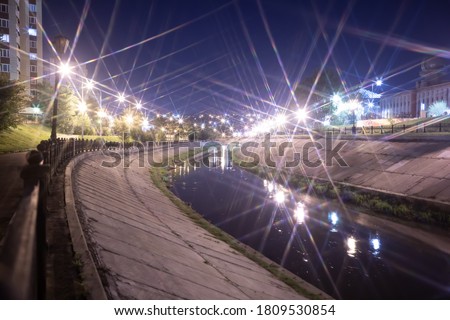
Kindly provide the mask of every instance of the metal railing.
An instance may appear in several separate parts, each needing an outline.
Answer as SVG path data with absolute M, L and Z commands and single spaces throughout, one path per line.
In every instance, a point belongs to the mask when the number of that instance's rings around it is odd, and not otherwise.
M 108 149 L 125 148 L 133 147 L 133 143 L 104 142 L 100 141 L 71 139 L 58 139 L 54 141 L 48 140 L 43 141 L 37 146 L 37 150 L 31 151 L 27 154 L 28 165 L 24 167 L 21 173 L 21 177 L 24 181 L 24 190 L 22 198 L 10 222 L 6 233 L 3 239 L 0 254 L 0 299 L 46 299 L 46 259 L 47 253 L 46 230 L 46 222 L 48 187 L 51 182 L 51 177 L 55 175 L 58 169 L 79 153 Z

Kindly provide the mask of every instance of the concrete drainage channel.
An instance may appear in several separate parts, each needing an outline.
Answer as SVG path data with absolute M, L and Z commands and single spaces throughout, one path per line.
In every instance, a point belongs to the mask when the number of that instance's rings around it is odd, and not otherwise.
M 99 152 L 91 152 L 83 154 L 72 159 L 65 169 L 65 179 L 64 184 L 66 211 L 72 244 L 75 255 L 80 259 L 82 264 L 81 269 L 81 276 L 85 287 L 90 299 L 99 300 L 103 300 L 108 299 L 96 267 L 93 257 L 90 252 L 88 246 L 77 212 L 74 197 L 72 179 L 72 173 L 79 162 Z

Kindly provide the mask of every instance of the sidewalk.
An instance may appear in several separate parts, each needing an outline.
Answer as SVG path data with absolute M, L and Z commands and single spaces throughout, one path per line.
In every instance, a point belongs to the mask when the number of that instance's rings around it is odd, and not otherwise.
M 101 161 L 111 159 L 101 155 L 89 155 L 86 159 L 79 163 L 73 173 L 74 192 L 78 211 L 81 216 L 86 236 L 108 297 L 114 299 L 301 299 L 305 298 L 276 278 L 269 272 L 199 227 L 187 217 L 151 183 L 148 168 L 137 168 L 137 161 L 131 161 L 131 167 L 125 169 L 121 166 L 115 168 L 101 167 Z M 302 282 L 302 286 L 316 294 L 326 298 L 320 291 Z

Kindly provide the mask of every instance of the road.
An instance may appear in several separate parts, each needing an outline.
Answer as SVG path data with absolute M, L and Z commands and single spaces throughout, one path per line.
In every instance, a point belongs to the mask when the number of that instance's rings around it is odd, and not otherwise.
M 23 184 L 22 179 L 20 179 L 20 173 L 22 169 L 26 164 L 26 160 L 25 158 L 26 152 L 19 153 L 15 153 L 0 155 L 0 179 L 1 183 L 0 196 L 0 239 L 2 238 L 10 220 L 20 200 L 22 194 Z

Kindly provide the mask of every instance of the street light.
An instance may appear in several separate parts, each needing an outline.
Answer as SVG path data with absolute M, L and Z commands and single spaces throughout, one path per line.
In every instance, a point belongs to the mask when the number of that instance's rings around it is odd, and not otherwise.
M 58 97 L 58 92 L 59 74 L 57 71 L 55 74 L 55 84 L 54 88 L 55 92 L 55 98 L 53 104 L 53 114 L 52 121 L 51 140 L 53 141 L 57 139 L 57 135 L 56 131 L 57 127 L 57 119 Z M 69 40 L 63 36 L 62 35 L 58 35 L 53 39 L 52 43 L 55 50 L 57 54 L 58 54 L 60 58 L 65 52 L 66 51 L 69 44 Z

